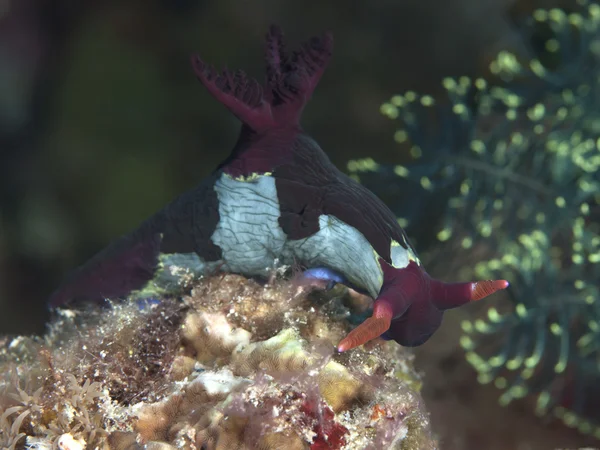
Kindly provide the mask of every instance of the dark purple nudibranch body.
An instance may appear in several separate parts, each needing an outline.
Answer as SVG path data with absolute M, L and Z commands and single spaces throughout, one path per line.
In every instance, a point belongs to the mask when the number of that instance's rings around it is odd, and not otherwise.
M 373 314 L 339 343 L 338 350 L 345 351 L 380 336 L 406 346 L 423 344 L 439 327 L 444 311 L 482 298 L 508 286 L 505 280 L 448 284 L 434 279 L 427 274 L 393 213 L 373 193 L 338 170 L 319 146 L 300 126 L 301 114 L 324 71 L 332 52 L 332 37 L 328 33 L 312 39 L 290 54 L 286 51 L 280 29 L 272 26 L 267 35 L 266 61 L 267 75 L 263 85 L 239 71 L 218 73 L 196 56 L 192 61 L 196 75 L 209 92 L 243 122 L 239 138 L 231 154 L 196 188 L 183 194 L 143 223 L 139 228 L 117 240 L 73 273 L 51 298 L 51 306 L 57 306 L 77 299 L 96 300 L 125 297 L 146 298 L 176 291 L 182 276 L 197 277 L 219 270 L 253 276 L 267 276 L 275 266 L 298 264 L 306 269 L 306 276 L 345 284 L 374 298 Z

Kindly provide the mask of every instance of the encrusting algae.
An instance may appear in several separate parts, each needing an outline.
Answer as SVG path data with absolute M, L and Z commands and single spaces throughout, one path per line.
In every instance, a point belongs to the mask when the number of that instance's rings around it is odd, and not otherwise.
M 114 304 L 109 309 L 61 310 L 44 337 L 5 338 L 0 355 L 0 447 L 73 450 L 98 449 L 128 450 L 141 448 L 154 449 L 266 450 L 383 449 L 425 450 L 437 448 L 430 434 L 429 419 L 419 394 L 410 387 L 419 385 L 419 376 L 412 368 L 412 353 L 394 343 L 378 340 L 349 352 L 338 354 L 334 345 L 348 332 L 349 298 L 346 288 L 338 288 L 326 293 L 291 281 L 275 280 L 264 285 L 237 275 L 223 275 L 202 279 L 183 300 L 165 298 L 159 302 Z

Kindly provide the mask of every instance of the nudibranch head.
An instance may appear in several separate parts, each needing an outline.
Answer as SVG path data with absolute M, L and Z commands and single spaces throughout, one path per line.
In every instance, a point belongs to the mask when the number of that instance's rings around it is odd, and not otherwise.
M 445 310 L 455 308 L 471 302 L 479 300 L 508 287 L 509 283 L 505 280 L 492 280 L 457 283 L 447 283 L 431 278 L 420 265 L 413 260 L 404 268 L 395 268 L 380 259 L 384 275 L 384 282 L 381 290 L 374 303 L 372 316 L 349 333 L 338 345 L 338 351 L 344 352 L 378 337 L 395 341 L 404 346 L 418 346 L 427 341 L 439 327 Z

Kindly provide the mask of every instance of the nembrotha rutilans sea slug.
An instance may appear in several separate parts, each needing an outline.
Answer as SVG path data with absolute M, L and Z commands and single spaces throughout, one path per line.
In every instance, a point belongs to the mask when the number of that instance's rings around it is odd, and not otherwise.
M 187 275 L 200 277 L 208 272 L 219 270 L 253 276 L 267 276 L 276 264 L 298 264 L 306 269 L 306 276 L 344 283 L 374 298 L 373 314 L 338 344 L 338 351 L 345 351 L 380 336 L 406 346 L 420 345 L 430 337 L 440 325 L 444 311 L 487 296 L 509 285 L 505 280 L 448 284 L 434 279 L 427 274 L 393 213 L 370 191 L 338 170 L 319 146 L 300 126 L 301 113 L 319 81 L 331 56 L 333 40 L 329 33 L 313 37 L 292 54 L 286 51 L 281 30 L 273 25 L 267 34 L 265 83 L 261 84 L 240 71 L 217 72 L 196 56 L 191 59 L 196 75 L 207 90 L 242 122 L 241 132 L 229 157 L 195 188 L 181 195 L 130 233 L 118 239 L 74 272 L 50 298 L 51 305 L 56 306 L 75 300 L 93 300 L 131 296 L 149 297 L 178 287 L 178 268 L 185 267 Z

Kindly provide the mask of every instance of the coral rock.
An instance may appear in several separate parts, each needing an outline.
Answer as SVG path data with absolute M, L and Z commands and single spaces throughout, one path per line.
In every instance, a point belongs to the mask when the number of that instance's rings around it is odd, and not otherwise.
M 141 309 L 133 303 L 115 304 L 110 309 L 78 311 L 63 310 L 51 325 L 47 337 L 7 339 L 0 351 L 0 397 L 0 445 L 11 449 L 23 444 L 42 449 L 57 447 L 66 449 L 97 448 L 104 450 L 174 449 L 239 450 L 259 449 L 318 450 L 387 448 L 409 450 L 435 449 L 437 444 L 430 436 L 429 420 L 420 395 L 414 388 L 420 386 L 420 379 L 412 367 L 412 353 L 396 344 L 379 340 L 341 355 L 334 346 L 350 327 L 343 318 L 353 314 L 344 305 L 350 304 L 347 291 L 310 292 L 287 281 L 275 280 L 265 285 L 234 275 L 202 279 L 186 298 L 180 299 L 165 298 L 150 307 Z

